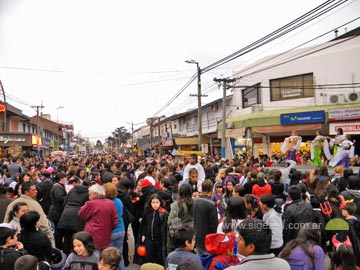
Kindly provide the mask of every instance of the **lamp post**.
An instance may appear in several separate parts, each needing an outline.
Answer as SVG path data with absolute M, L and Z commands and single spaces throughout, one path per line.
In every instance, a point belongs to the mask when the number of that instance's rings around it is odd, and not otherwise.
M 184 62 L 191 64 L 196 64 L 197 68 L 197 79 L 198 85 L 197 89 L 198 105 L 198 150 L 201 151 L 202 137 L 202 115 L 201 96 L 201 69 L 198 62 L 194 60 L 187 60 Z
M 58 123 L 58 113 L 59 109 L 63 109 L 64 107 L 63 106 L 59 106 L 58 108 L 57 106 L 57 125 Z

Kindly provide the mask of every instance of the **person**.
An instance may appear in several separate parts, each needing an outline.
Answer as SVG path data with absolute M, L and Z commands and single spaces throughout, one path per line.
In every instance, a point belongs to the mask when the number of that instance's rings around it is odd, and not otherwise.
M 283 237 L 282 235 L 283 231 L 283 227 L 281 214 L 281 208 L 276 205 L 274 196 L 270 194 L 266 194 L 260 198 L 260 207 L 266 212 L 263 216 L 263 220 L 270 228 L 272 232 L 272 238 L 269 253 L 273 253 L 277 256 L 280 252 L 282 248 L 283 244 Z
M 118 269 L 119 265 L 120 265 L 120 261 L 122 261 L 122 255 L 120 251 L 117 248 L 113 247 L 108 247 L 101 251 L 98 264 L 98 269 L 101 270 L 114 270 Z
M 28 211 L 22 215 L 20 219 L 20 223 L 22 228 L 20 236 L 20 240 L 23 244 L 26 251 L 27 250 L 29 254 L 37 257 L 39 261 L 46 261 L 50 262 L 51 260 L 52 248 L 52 244 L 48 237 L 42 232 L 38 230 L 41 222 L 39 213 L 35 211 Z
M 81 231 L 74 234 L 72 238 L 72 243 L 73 243 L 70 254 L 67 258 L 65 263 L 64 270 L 82 269 L 93 270 L 97 270 L 98 268 L 99 257 L 95 250 L 95 244 L 93 239 L 91 235 L 85 231 Z
M 197 190 L 199 192 L 203 191 L 202 190 L 202 183 L 204 182 L 205 178 L 205 172 L 203 167 L 198 161 L 198 156 L 195 154 L 191 154 L 190 156 L 189 163 L 185 166 L 184 171 L 183 180 L 189 180 L 190 178 L 189 173 L 190 169 L 194 168 L 196 169 L 198 173 Z
M 185 226 L 177 231 L 174 236 L 174 244 L 176 248 L 175 250 L 169 253 L 166 259 L 165 264 L 165 270 L 175 270 L 178 265 L 184 262 L 193 262 L 199 266 L 201 266 L 200 257 L 193 253 L 195 245 L 195 230 L 191 227 Z
M 54 235 L 56 248 L 63 250 L 63 231 L 58 229 L 57 226 L 64 208 L 64 202 L 67 195 L 65 188 L 65 183 L 67 179 L 65 173 L 59 171 L 55 177 L 56 183 L 52 187 L 50 191 L 51 205 L 50 205 L 48 218 L 53 224 L 55 228 Z
M 23 255 L 16 260 L 14 266 L 14 270 L 38 270 L 38 258 L 32 255 Z
M 115 206 L 113 202 L 105 197 L 105 191 L 103 187 L 97 184 L 91 186 L 88 190 L 89 196 L 89 200 L 79 209 L 78 215 L 82 220 L 86 222 L 85 225 L 84 231 L 88 232 L 93 237 L 97 250 L 101 250 L 106 247 L 110 246 L 111 236 L 112 230 L 116 228 L 118 222 L 118 218 Z
M 163 208 L 164 204 L 161 198 L 158 194 L 154 193 L 149 198 L 145 205 L 144 212 L 141 223 L 141 242 L 145 243 L 146 251 L 145 263 L 150 262 L 159 264 L 164 266 L 165 256 L 165 247 L 166 241 L 165 237 L 166 233 L 167 213 L 165 209 Z
M 333 266 L 332 270 L 360 270 L 360 267 L 356 265 L 356 257 L 354 253 L 354 251 L 352 247 L 346 244 L 342 243 L 337 248 L 332 258 L 332 266 Z
M 235 234 L 232 232 L 226 234 L 222 233 L 209 234 L 206 236 L 205 243 L 206 249 L 209 255 L 201 255 L 202 264 L 205 269 L 212 270 L 224 269 L 229 266 L 238 265 L 240 262 L 239 258 L 233 252 L 234 248 L 234 244 Z
M 6 195 L 7 191 L 7 187 L 3 185 L 0 184 L 0 222 L 3 222 L 5 215 L 7 207 L 13 200 L 12 199 L 7 197 Z
M 331 158 L 329 161 L 329 166 L 334 167 L 335 167 L 339 159 L 340 154 L 341 156 L 341 151 L 339 151 L 340 146 L 343 140 L 344 142 L 345 138 L 345 135 L 343 134 L 343 130 L 342 128 L 338 128 L 336 132 L 337 132 L 335 137 L 333 138 L 328 138 L 330 139 L 330 143 L 329 146 L 332 147 L 333 147 L 333 153 Z
M 228 208 L 227 208 L 225 212 L 225 216 L 222 222 L 220 222 L 217 228 L 217 232 L 219 233 L 223 233 L 234 232 L 237 227 L 246 217 L 246 211 L 245 202 L 243 198 L 239 197 L 232 197 L 229 202 Z
M 14 204 L 15 204 L 19 202 L 25 202 L 28 206 L 29 210 L 38 212 L 40 216 L 41 225 L 40 226 L 40 230 L 47 235 L 51 242 L 54 242 L 54 237 L 52 232 L 50 228 L 48 220 L 40 204 L 38 203 L 36 199 L 37 193 L 37 189 L 35 183 L 31 182 L 26 182 L 28 183 L 23 183 L 21 187 L 21 193 L 20 197 L 8 205 L 5 216 L 4 222 L 8 222 L 9 212 L 13 210 Z
M 124 207 L 122 202 L 118 197 L 117 199 L 118 193 L 117 188 L 113 183 L 109 182 L 103 185 L 103 186 L 105 190 L 105 195 L 108 199 L 112 200 L 116 208 L 117 215 L 118 219 L 118 222 L 116 227 L 112 232 L 110 245 L 119 249 L 120 252 L 124 251 L 123 250 L 123 244 L 125 236 L 125 228 L 124 224 L 123 215 Z M 125 268 L 124 262 L 122 261 L 120 265 L 120 270 L 124 270 Z
M 356 216 L 355 215 L 357 209 L 356 204 L 350 201 L 345 201 L 341 211 L 344 218 L 348 223 L 349 225 L 349 229 L 348 234 L 354 250 L 357 265 L 360 266 L 360 222 Z
M 259 205 L 259 198 L 252 194 L 247 194 L 244 196 L 246 211 L 246 218 L 256 218 L 262 220 L 263 216 L 263 214 Z
M 204 268 L 193 262 L 183 262 L 181 263 L 177 266 L 176 270 L 188 270 L 190 269 L 195 270 L 204 270 Z M 154 270 L 156 269 L 152 269 L 150 270 Z
M 194 226 L 196 233 L 195 237 L 196 245 L 196 249 L 198 254 L 206 254 L 205 243 L 205 236 L 210 233 L 215 233 L 217 229 L 218 223 L 218 219 L 217 212 L 215 204 L 211 199 L 212 190 L 214 183 L 210 180 L 205 180 L 202 185 L 202 191 L 201 196 L 197 197 L 194 201 Z
M 20 257 L 26 254 L 22 243 L 18 241 L 18 235 L 17 231 L 13 229 L 7 224 L 2 223 L 0 226 L 0 269 L 7 270 L 14 270 L 14 265 L 16 260 Z
M 224 204 L 225 197 L 223 191 L 223 185 L 221 180 L 217 180 L 215 183 L 212 194 L 211 198 L 214 202 L 216 206 L 217 210 L 218 218 L 219 222 L 223 219 L 225 210 L 224 208 L 225 202 Z
M 312 223 L 305 223 L 298 233 L 297 237 L 286 244 L 284 248 L 279 255 L 279 257 L 285 259 L 289 264 L 292 269 L 306 269 L 321 270 L 325 269 L 325 255 L 323 250 L 320 245 L 320 238 L 321 234 L 318 224 Z
M 316 131 L 316 136 L 311 143 L 311 165 L 318 167 L 322 166 L 323 162 L 321 156 L 323 147 L 324 137 L 322 136 L 320 131 Z
M 265 178 L 265 174 L 263 172 L 259 172 L 257 175 L 257 177 L 255 183 L 252 188 L 252 194 L 259 198 L 264 195 L 267 194 L 272 194 L 272 188 L 270 184 L 266 182 Z
M 291 186 L 288 191 L 289 196 L 292 202 L 284 207 L 283 221 L 284 220 L 283 232 L 283 236 L 284 244 L 291 240 L 295 239 L 299 230 L 299 226 L 294 226 L 294 224 L 304 224 L 313 221 L 313 214 L 312 216 L 313 210 L 312 205 L 303 201 L 301 197 L 301 189 L 297 186 Z
M 171 204 L 171 207 L 168 219 L 168 227 L 170 228 L 172 223 L 176 218 L 180 218 L 181 226 L 186 226 L 193 227 L 194 225 L 193 209 L 194 201 L 192 197 L 191 188 L 190 184 L 182 184 L 179 189 L 179 197 L 175 202 Z M 167 248 L 167 253 L 169 253 L 175 249 L 174 242 L 172 237 L 168 237 Z
M 285 160 L 292 160 L 296 162 L 296 152 L 300 147 L 300 145 L 302 141 L 302 137 L 297 135 L 296 131 L 291 132 L 291 136 L 285 138 L 281 148 L 282 153 L 287 154 Z
M 70 254 L 71 247 L 72 245 L 71 238 L 74 233 L 84 230 L 85 222 L 78 217 L 78 212 L 88 199 L 88 186 L 80 184 L 80 180 L 76 177 L 69 178 L 69 184 L 74 186 L 69 192 L 64 202 L 64 209 L 62 213 L 57 226 L 57 230 L 62 230 L 63 240 L 63 250 L 66 255 Z
M 19 202 L 13 205 L 13 209 L 9 212 L 8 222 L 11 226 L 11 227 L 19 232 L 21 231 L 20 219 L 23 214 L 29 211 L 28 205 L 24 202 Z
M 290 266 L 285 260 L 278 258 L 273 254 L 267 254 L 269 248 L 270 250 L 272 233 L 270 228 L 266 225 L 264 221 L 256 219 L 247 219 L 238 226 L 236 230 L 236 239 L 238 247 L 238 253 L 246 257 L 246 259 L 236 266 L 232 266 L 225 269 L 230 270 L 263 270 L 264 268 L 268 269 L 285 270 L 290 270 Z
M 340 193 L 340 197 L 341 196 L 346 200 L 355 200 L 353 201 L 356 205 L 357 207 L 356 216 L 357 214 L 360 218 L 360 177 L 356 175 L 349 175 L 347 179 L 348 188 L 344 191 Z

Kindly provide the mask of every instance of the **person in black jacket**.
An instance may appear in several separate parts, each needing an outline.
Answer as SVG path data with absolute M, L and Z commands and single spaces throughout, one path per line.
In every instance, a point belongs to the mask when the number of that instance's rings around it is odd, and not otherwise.
M 88 199 L 88 186 L 80 184 L 80 180 L 76 177 L 69 178 L 69 184 L 74 186 L 69 192 L 64 202 L 64 209 L 57 225 L 57 230 L 63 230 L 64 239 L 63 240 L 63 250 L 66 255 L 70 254 L 72 245 L 71 238 L 73 234 L 84 229 L 85 222 L 81 220 L 78 216 L 78 211 L 85 203 Z
M 284 241 L 284 245 L 291 240 L 295 239 L 301 226 L 302 225 L 313 221 L 313 209 L 311 204 L 303 201 L 301 197 L 301 189 L 297 186 L 291 186 L 288 191 L 289 196 L 292 201 L 291 203 L 287 205 L 284 209 L 284 213 L 283 217 L 284 221 L 283 237 Z
M 58 172 L 55 179 L 58 182 L 53 185 L 53 186 L 50 192 L 51 204 L 48 217 L 51 222 L 53 222 L 55 229 L 54 236 L 55 240 L 55 244 L 58 249 L 63 250 L 63 243 L 62 239 L 63 237 L 62 230 L 58 230 L 57 227 L 59 221 L 64 208 L 64 202 L 66 198 L 67 194 L 64 185 L 67 179 L 65 173 L 61 172 Z
M 5 226 L 0 226 L 0 269 L 13 270 L 14 270 L 14 266 L 16 259 L 27 253 L 25 251 L 23 248 L 23 244 L 20 242 L 18 242 L 17 235 L 17 231 L 13 229 L 9 228 L 4 225 Z
M 283 183 L 281 182 L 281 178 L 282 174 L 280 170 L 275 170 L 275 171 L 273 174 L 273 179 L 270 180 L 269 183 L 271 186 L 272 190 L 272 194 L 275 198 L 276 204 L 281 206 L 284 201 L 284 193 L 285 187 Z
M 206 254 L 207 252 L 205 246 L 205 235 L 212 233 L 216 233 L 218 222 L 217 209 L 215 203 L 211 200 L 211 196 L 214 184 L 211 180 L 207 179 L 202 184 L 202 192 L 200 196 L 194 199 L 194 226 L 196 233 L 195 237 L 196 245 L 196 249 L 198 254 Z

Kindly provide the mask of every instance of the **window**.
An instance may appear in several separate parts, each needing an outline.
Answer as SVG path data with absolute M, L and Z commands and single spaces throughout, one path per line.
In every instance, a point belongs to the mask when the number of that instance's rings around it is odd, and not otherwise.
M 260 84 L 256 84 L 256 85 L 249 87 L 243 90 L 242 91 L 242 106 L 243 108 L 247 108 L 257 104 L 260 104 Z
M 292 99 L 305 98 L 310 97 L 314 97 L 313 78 L 313 73 L 307 74 L 294 76 L 283 78 L 271 80 L 270 81 L 271 101 L 287 100 Z

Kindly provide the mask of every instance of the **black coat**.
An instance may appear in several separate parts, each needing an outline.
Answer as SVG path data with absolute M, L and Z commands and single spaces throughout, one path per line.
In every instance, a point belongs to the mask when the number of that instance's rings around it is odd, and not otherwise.
M 67 194 L 64 185 L 57 183 L 55 183 L 50 192 L 51 202 L 52 202 L 50 207 L 49 212 L 48 218 L 52 221 L 53 221 L 55 225 L 57 225 L 63 211 L 64 207 L 64 202 L 66 198 Z
M 52 246 L 50 240 L 47 235 L 40 231 L 36 231 L 35 228 L 33 229 L 23 229 L 21 232 L 20 240 L 23 244 L 25 249 L 29 254 L 34 256 L 38 258 L 39 261 L 46 261 L 51 262 Z
M 0 248 L 0 269 L 9 270 L 14 270 L 14 265 L 16 260 L 23 255 L 27 254 L 26 253 L 23 249 L 23 251 L 18 251 L 17 249 L 13 248 L 4 248 L 6 249 Z
M 57 226 L 58 229 L 65 229 L 70 230 L 76 232 L 83 230 L 85 225 L 85 222 L 81 220 L 78 216 L 78 211 L 85 203 L 88 199 L 88 186 L 79 185 L 71 189 L 66 198 L 64 204 L 65 206 L 60 218 L 59 222 Z

